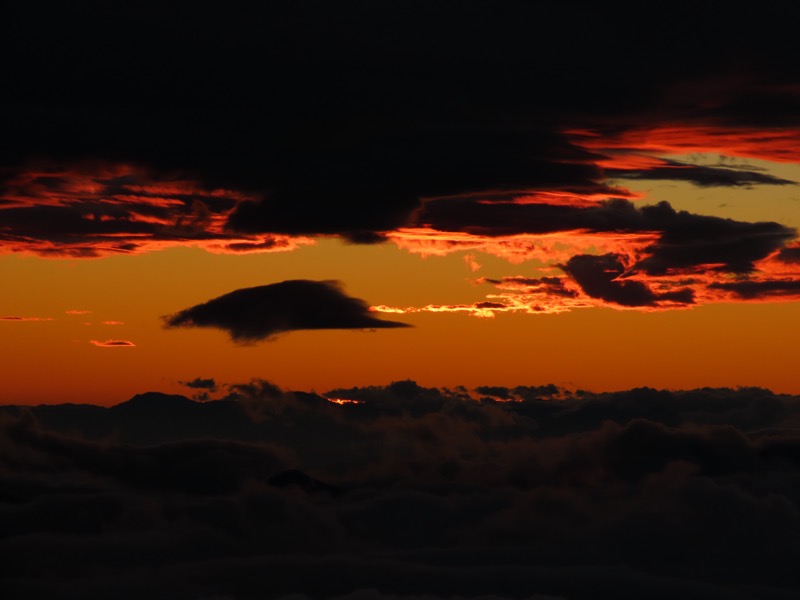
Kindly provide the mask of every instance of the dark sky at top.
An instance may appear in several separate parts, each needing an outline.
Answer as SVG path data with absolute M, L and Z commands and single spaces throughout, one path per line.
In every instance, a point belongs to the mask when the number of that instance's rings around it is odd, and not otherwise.
M 771 5 L 752 10 L 719 10 L 700 4 L 641 8 L 637 13 L 609 4 L 506 2 L 284 2 L 200 5 L 179 3 L 97 3 L 10 2 L 3 10 L 2 62 L 3 84 L 0 162 L 8 167 L 30 159 L 127 161 L 148 166 L 163 176 L 188 172 L 211 186 L 250 190 L 268 200 L 240 206 L 230 218 L 230 227 L 246 232 L 341 233 L 357 237 L 403 225 L 421 198 L 475 191 L 593 185 L 602 178 L 587 162 L 587 152 L 570 144 L 560 132 L 565 128 L 588 126 L 618 130 L 673 117 L 737 124 L 798 123 L 793 22 L 785 7 Z

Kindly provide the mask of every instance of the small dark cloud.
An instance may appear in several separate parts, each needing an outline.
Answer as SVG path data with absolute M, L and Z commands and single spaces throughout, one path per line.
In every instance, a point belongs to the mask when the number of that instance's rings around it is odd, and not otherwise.
M 226 330 L 234 342 L 247 343 L 270 338 L 280 333 L 298 330 L 397 328 L 410 326 L 404 323 L 380 320 L 372 315 L 366 302 L 346 295 L 338 282 L 326 281 L 291 280 L 283 282 L 238 290 L 189 308 L 164 318 L 165 327 L 211 327 Z
M 194 379 L 189 381 L 178 381 L 182 385 L 194 389 L 206 390 L 211 391 L 216 391 L 217 387 L 215 379 L 211 378 L 206 379 L 198 377 Z
M 484 301 L 478 302 L 473 304 L 473 308 L 480 309 L 502 309 L 507 308 L 507 305 L 502 303 L 491 301 Z
M 670 160 L 664 160 L 664 165 L 640 170 L 606 170 L 608 176 L 622 179 L 686 181 L 701 187 L 750 187 L 756 185 L 798 185 L 795 181 L 789 180 L 752 170 L 719 166 L 694 165 Z

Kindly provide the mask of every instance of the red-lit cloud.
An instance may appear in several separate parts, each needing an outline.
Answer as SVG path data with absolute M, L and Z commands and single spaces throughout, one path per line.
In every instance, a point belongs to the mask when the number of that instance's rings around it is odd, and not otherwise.
M 151 170 L 126 164 L 92 162 L 63 165 L 41 165 L 17 169 L 6 175 L 0 186 L 0 252 L 25 252 L 47 257 L 95 257 L 114 254 L 132 254 L 179 246 L 197 246 L 212 252 L 229 253 L 288 251 L 314 241 L 300 236 L 232 234 L 225 229 L 228 216 L 238 203 L 251 197 L 235 190 L 209 189 L 191 179 L 157 177 Z
M 600 166 L 621 169 L 657 168 L 664 164 L 657 156 L 696 153 L 710 153 L 779 162 L 800 163 L 800 128 L 757 128 L 688 123 L 676 123 L 628 129 L 612 133 L 605 133 L 589 129 L 568 131 L 573 142 L 587 149 L 607 154 L 608 158 L 600 161 Z

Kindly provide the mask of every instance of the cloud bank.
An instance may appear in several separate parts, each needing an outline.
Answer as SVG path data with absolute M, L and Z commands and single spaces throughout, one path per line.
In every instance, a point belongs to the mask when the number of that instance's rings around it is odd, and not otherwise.
M 800 586 L 796 570 L 800 513 L 796 480 L 800 399 L 755 388 L 664 391 L 645 388 L 613 393 L 570 392 L 553 386 L 484 386 L 475 390 L 425 388 L 406 380 L 389 385 L 332 390 L 324 395 L 282 391 L 266 381 L 230 386 L 228 398 L 200 403 L 152 392 L 110 408 L 75 405 L 0 408 L 1 551 L 5 557 L 3 587 L 16 597 L 135 598 L 169 591 L 170 598 L 305 596 L 311 598 L 443 598 L 489 596 L 496 598 L 794 598 Z

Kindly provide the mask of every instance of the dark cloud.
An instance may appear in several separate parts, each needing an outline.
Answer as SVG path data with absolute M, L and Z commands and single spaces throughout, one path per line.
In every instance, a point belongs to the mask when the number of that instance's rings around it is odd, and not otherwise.
M 462 198 L 427 202 L 418 216 L 418 223 L 444 231 L 462 231 L 476 235 L 495 236 L 529 233 L 538 234 L 578 231 L 587 231 L 599 234 L 609 233 L 658 234 L 658 240 L 645 249 L 648 255 L 638 262 L 636 269 L 652 275 L 663 274 L 669 271 L 704 267 L 745 273 L 754 269 L 754 263 L 779 250 L 796 236 L 796 230 L 773 222 L 745 222 L 675 210 L 668 202 L 662 201 L 655 205 L 636 206 L 628 200 L 614 199 L 588 206 L 558 205 L 539 203 L 525 204 L 505 202 L 497 203 Z
M 409 327 L 403 323 L 381 320 L 373 316 L 364 300 L 346 296 L 337 282 L 325 281 L 291 280 L 273 284 L 237 290 L 163 318 L 166 327 L 212 327 L 226 330 L 234 341 L 244 343 L 267 339 L 277 334 L 295 330 L 314 329 L 364 329 Z
M 763 258 L 780 249 L 798 234 L 794 229 L 772 222 L 749 223 L 709 216 L 692 214 L 686 211 L 676 211 L 665 201 L 656 205 L 643 207 L 640 211 L 646 220 L 660 225 L 663 233 L 656 244 L 649 248 L 650 254 L 636 266 L 650 274 L 662 274 L 672 269 L 682 269 L 705 265 L 718 265 L 722 269 L 735 272 L 746 272 L 754 270 L 754 262 Z
M 775 279 L 777 280 L 748 280 L 725 282 L 715 282 L 708 285 L 710 289 L 723 291 L 732 293 L 736 297 L 747 300 L 766 299 L 784 296 L 789 297 L 796 297 L 800 292 L 800 280 L 793 279 L 785 280 Z
M 615 170 L 611 169 L 607 171 L 608 176 L 624 179 L 649 180 L 667 180 L 686 181 L 702 187 L 723 186 L 728 187 L 750 187 L 756 185 L 797 185 L 797 182 L 762 173 L 755 170 L 737 169 L 720 166 L 696 165 L 683 163 L 672 160 L 664 160 L 664 165 L 641 170 Z
M 790 247 L 786 247 L 781 249 L 777 255 L 777 259 L 782 262 L 791 264 L 800 263 L 800 246 L 792 246 Z
M 480 0 L 471 0 L 454 9 L 449 2 L 411 3 L 390 7 L 354 2 L 331 7 L 320 1 L 233 10 L 181 9 L 144 1 L 131 8 L 84 2 L 68 7 L 10 2 L 3 15 L 9 30 L 0 45 L 4 77 L 1 166 L 13 172 L 34 159 L 46 158 L 62 165 L 91 159 L 145 166 L 159 177 L 187 176 L 205 189 L 235 189 L 250 195 L 230 216 L 228 226 L 238 233 L 338 234 L 358 243 L 380 241 L 381 233 L 406 224 L 423 197 L 527 189 L 599 189 L 605 174 L 592 163 L 597 157 L 571 144 L 560 134 L 565 128 L 587 126 L 616 130 L 656 122 L 705 121 L 728 125 L 797 125 L 797 72 L 783 60 L 792 53 L 790 19 L 780 11 L 764 9 L 750 20 L 695 7 L 661 16 L 664 29 L 683 41 L 679 46 L 649 35 L 647 22 L 611 14 L 599 7 L 582 7 L 579 18 L 571 7 L 540 7 L 518 2 L 501 8 Z M 67 227 L 88 228 L 69 210 L 4 215 L 9 221 L 60 241 L 70 232 L 56 227 L 60 211 Z M 694 166 L 694 181 L 708 183 L 769 182 L 755 173 L 744 176 Z M 59 172 L 44 175 L 38 183 L 54 190 L 66 184 Z M 116 228 L 149 228 L 135 220 Z M 598 67 L 595 49 L 603 47 L 602 66 Z
M 565 187 L 582 187 L 590 191 L 607 189 L 599 183 L 603 173 L 591 163 L 591 154 L 570 144 L 566 139 L 546 131 L 499 132 L 489 128 L 475 128 L 466 133 L 460 127 L 437 124 L 401 132 L 383 131 L 384 138 L 371 140 L 371 150 L 366 153 L 360 148 L 355 154 L 349 147 L 319 159 L 319 165 L 305 164 L 297 182 L 272 186 L 261 201 L 241 203 L 232 214 L 228 224 L 232 230 L 248 233 L 263 232 L 298 234 L 341 233 L 354 242 L 373 242 L 381 240 L 374 232 L 393 230 L 408 224 L 422 197 L 443 196 L 481 191 L 496 192 L 511 189 L 561 189 Z M 486 154 L 486 148 L 494 148 L 491 155 Z
M 626 270 L 620 256 L 614 254 L 598 255 L 575 255 L 561 267 L 569 276 L 573 278 L 588 296 L 623 306 L 634 307 L 654 306 L 664 301 L 680 304 L 693 304 L 694 292 L 687 288 L 671 292 L 655 293 L 643 282 L 624 278 Z
M 199 401 L 206 401 L 211 399 L 211 394 L 216 393 L 218 389 L 217 383 L 214 378 L 204 378 L 196 377 L 195 379 L 188 381 L 179 381 L 180 384 L 187 387 L 198 391 L 193 395 L 193 399 Z
M 362 403 L 336 404 L 316 395 L 283 391 L 267 381 L 238 385 L 239 398 L 202 402 L 148 392 L 111 408 L 75 405 L 0 408 L 0 551 L 4 555 L 2 588 L 17 597 L 131 597 L 216 598 L 285 597 L 376 599 L 482 597 L 491 598 L 795 598 L 800 585 L 796 570 L 800 516 L 796 473 L 800 460 L 800 398 L 756 388 L 669 391 L 644 388 L 612 393 L 571 392 L 549 385 L 446 390 L 421 386 L 412 381 L 327 392 L 328 397 L 360 399 Z
M 194 379 L 189 381 L 180 381 L 181 385 L 196 389 L 215 390 L 217 386 L 214 378 L 210 378 L 206 379 L 198 377 Z

